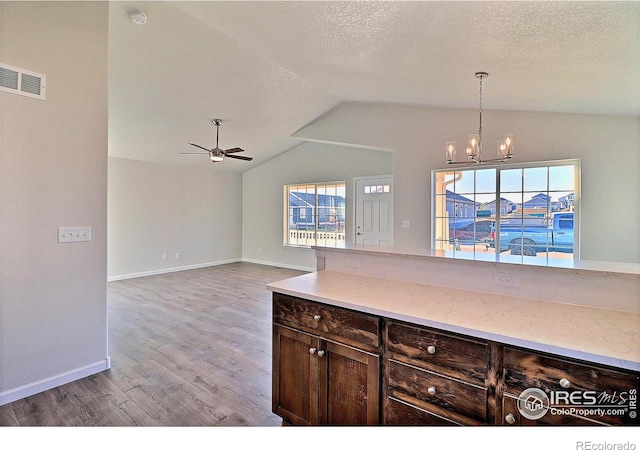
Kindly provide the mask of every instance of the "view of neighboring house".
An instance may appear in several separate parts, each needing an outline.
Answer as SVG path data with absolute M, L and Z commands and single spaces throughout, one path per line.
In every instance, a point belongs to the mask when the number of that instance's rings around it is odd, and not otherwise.
M 571 193 L 558 199 L 557 201 L 553 201 L 549 195 L 543 193 L 535 194 L 532 199 L 523 203 L 521 207 L 516 210 L 520 213 L 534 215 L 546 214 L 548 212 L 554 212 L 572 210 L 574 202 L 574 194 Z
M 345 207 L 345 198 L 342 196 L 310 193 L 297 191 L 291 191 L 289 195 L 289 203 L 291 210 L 289 215 L 290 219 L 289 225 L 291 229 L 295 229 L 312 230 L 316 229 L 316 219 L 319 230 L 327 230 L 336 231 L 344 227 L 345 219 L 344 215 Z M 318 203 L 316 207 L 316 197 Z
M 535 195 L 529 200 L 525 202 L 517 209 L 518 213 L 521 213 L 525 215 L 533 215 L 546 214 L 550 210 L 551 206 L 551 197 L 542 193 L 540 193 Z
M 500 205 L 499 207 L 500 215 L 505 215 L 510 213 L 516 210 L 519 205 L 505 198 L 501 197 L 500 200 Z M 490 216 L 495 216 L 497 208 L 496 207 L 496 203 L 495 199 L 494 201 L 488 202 L 482 205 L 482 210 L 490 211 Z
M 559 210 L 566 211 L 572 211 L 574 210 L 575 198 L 575 193 L 571 193 L 565 196 L 561 196 L 558 201 Z
M 472 200 L 459 194 L 446 190 L 446 208 L 449 218 L 474 218 L 476 215 L 476 210 L 478 209 L 479 203 Z

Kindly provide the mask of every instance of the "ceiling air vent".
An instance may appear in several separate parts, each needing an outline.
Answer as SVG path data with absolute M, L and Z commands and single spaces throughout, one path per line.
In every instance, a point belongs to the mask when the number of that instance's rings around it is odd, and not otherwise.
M 46 76 L 44 75 L 6 65 L 0 64 L 0 91 L 7 92 L 43 100 L 45 99 L 45 88 Z

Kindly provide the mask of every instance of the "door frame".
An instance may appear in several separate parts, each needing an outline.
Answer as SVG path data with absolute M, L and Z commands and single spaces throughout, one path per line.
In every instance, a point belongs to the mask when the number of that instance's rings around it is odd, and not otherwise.
M 357 229 L 358 199 L 360 194 L 358 191 L 357 185 L 359 181 L 382 179 L 391 180 L 392 191 L 391 192 L 391 196 L 392 208 L 394 205 L 395 193 L 395 188 L 393 183 L 394 179 L 393 174 L 387 174 L 383 175 L 378 175 L 354 177 L 353 180 L 353 193 L 354 191 L 353 200 L 352 211 L 353 223 L 351 229 L 352 237 L 352 241 L 355 246 L 357 243 Z M 395 228 L 393 224 L 394 218 L 392 214 L 391 241 L 392 245 L 394 241 Z

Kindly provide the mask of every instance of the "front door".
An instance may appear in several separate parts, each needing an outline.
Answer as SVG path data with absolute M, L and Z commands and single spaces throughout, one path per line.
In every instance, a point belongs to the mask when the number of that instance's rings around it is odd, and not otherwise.
M 355 236 L 357 244 L 376 245 L 392 245 L 393 241 L 393 176 L 382 176 L 375 178 L 364 178 L 356 180 L 356 223 Z

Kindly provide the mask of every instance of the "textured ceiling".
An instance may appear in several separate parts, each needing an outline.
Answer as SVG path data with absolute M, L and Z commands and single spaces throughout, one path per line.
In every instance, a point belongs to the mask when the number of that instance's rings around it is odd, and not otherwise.
M 457 108 L 478 108 L 476 71 L 490 72 L 485 87 L 484 109 L 495 109 L 599 114 L 640 115 L 640 1 L 585 2 L 457 1 L 447 2 L 264 1 L 110 2 L 110 45 L 109 52 L 110 108 L 109 151 L 112 156 L 165 163 L 206 164 L 206 158 L 177 155 L 190 150 L 188 141 L 211 147 L 215 145 L 215 128 L 209 120 L 221 118 L 220 147 L 243 147 L 254 162 L 224 160 L 226 170 L 246 170 L 300 143 L 291 135 L 343 101 L 386 102 Z M 142 9 L 149 16 L 146 25 L 134 25 L 129 19 L 128 10 Z

